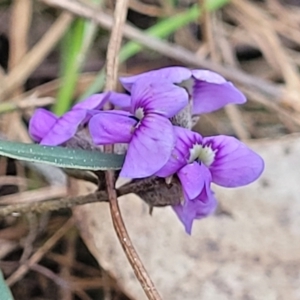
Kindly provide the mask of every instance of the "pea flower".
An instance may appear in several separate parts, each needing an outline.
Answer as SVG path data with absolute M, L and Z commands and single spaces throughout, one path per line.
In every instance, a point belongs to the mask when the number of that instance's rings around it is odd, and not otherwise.
M 34 141 L 38 142 L 43 145 L 56 146 L 64 143 L 74 136 L 79 128 L 87 123 L 93 114 L 97 113 L 97 110 L 101 109 L 106 102 L 112 97 L 114 99 L 121 99 L 116 92 L 115 94 L 109 93 L 102 93 L 100 94 L 95 94 L 89 97 L 85 100 L 77 104 L 69 111 L 60 117 L 47 110 L 41 108 L 36 110 L 29 123 L 29 132 Z
M 154 82 L 146 78 L 138 80 L 132 85 L 131 92 L 131 102 L 129 107 L 129 111 L 121 111 L 115 110 L 102 112 L 93 116 L 89 123 L 89 131 L 94 143 L 98 145 L 121 143 L 128 143 L 128 148 L 125 160 L 120 176 L 130 178 L 141 178 L 153 175 L 157 171 L 165 165 L 170 156 L 175 144 L 175 138 L 172 123 L 168 120 L 188 104 L 188 95 L 184 88 L 176 86 L 168 81 L 162 79 Z
M 237 104 L 242 104 L 246 102 L 246 98 L 232 83 L 227 81 L 220 75 L 214 72 L 206 70 L 191 70 L 184 67 L 176 66 L 174 67 L 168 67 L 157 70 L 154 70 L 133 76 L 125 77 L 121 77 L 120 80 L 126 90 L 130 91 L 134 82 L 139 79 L 143 78 L 147 78 L 148 80 L 159 81 L 162 79 L 166 80 L 178 85 L 186 87 L 193 101 L 193 115 L 200 114 L 209 113 L 219 109 L 230 103 Z
M 204 137 L 197 133 L 180 127 L 174 127 L 174 131 L 177 137 L 176 145 L 169 160 L 163 168 L 155 174 L 160 177 L 168 177 L 176 173 L 182 185 L 184 198 L 183 203 L 173 208 L 184 225 L 187 232 L 191 233 L 192 224 L 194 219 L 202 218 L 213 212 L 216 206 L 216 201 L 210 187 L 211 182 L 224 187 L 237 187 L 249 184 L 258 178 L 262 172 L 264 167 L 264 163 L 261 157 L 250 149 L 244 144 L 233 137 L 221 135 L 220 136 Z

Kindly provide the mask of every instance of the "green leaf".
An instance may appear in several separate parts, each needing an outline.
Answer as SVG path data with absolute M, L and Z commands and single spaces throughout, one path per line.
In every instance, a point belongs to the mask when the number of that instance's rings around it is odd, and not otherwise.
M 19 160 L 30 161 L 44 163 L 64 168 L 87 170 L 105 170 L 112 169 L 117 170 L 122 168 L 124 159 L 124 155 L 111 154 L 98 151 L 94 151 L 78 149 L 73 149 L 55 146 L 45 146 L 34 144 L 27 144 L 15 142 L 0 140 L 0 155 L 1 155 Z
M 76 84 L 84 63 L 88 57 L 89 51 L 93 44 L 98 28 L 98 26 L 92 21 L 79 18 L 74 20 L 72 24 L 61 43 L 61 62 L 60 66 L 61 76 L 61 83 L 57 95 L 56 103 L 53 107 L 53 112 L 58 115 L 62 115 L 64 113 L 71 107 L 74 95 Z M 99 9 L 103 4 L 103 0 L 91 0 Z
M 14 300 L 14 299 L 12 295 L 10 290 L 6 284 L 6 283 L 3 277 L 1 270 L 0 271 L 0 299 L 3 300 Z
M 72 25 L 66 34 L 62 42 L 62 48 L 61 53 L 62 57 L 61 68 L 61 72 L 62 74 L 60 87 L 58 91 L 57 98 L 53 108 L 54 113 L 58 115 L 62 115 L 64 113 L 70 108 L 74 91 L 81 66 L 83 62 L 84 58 L 81 54 L 82 42 L 83 40 L 85 20 L 80 18 L 73 21 Z

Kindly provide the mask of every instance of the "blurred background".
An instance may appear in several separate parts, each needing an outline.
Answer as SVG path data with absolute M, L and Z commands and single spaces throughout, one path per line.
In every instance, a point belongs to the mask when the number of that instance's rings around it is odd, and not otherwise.
M 120 54 L 120 75 L 134 74 L 166 66 L 179 65 L 216 71 L 240 88 L 249 100 L 244 106 L 229 106 L 217 112 L 201 117 L 194 129 L 205 135 L 227 134 L 239 138 L 263 156 L 267 168 L 261 179 L 248 187 L 237 189 L 215 189 L 220 205 L 216 215 L 196 223 L 192 236 L 187 236 L 170 208 L 155 209 L 153 216 L 149 216 L 147 206 L 133 194 L 120 201 L 129 232 L 145 265 L 164 299 L 253 299 L 300 300 L 300 120 L 300 0 L 130 0 L 122 47 Z M 0 0 L 0 138 L 23 142 L 32 142 L 28 134 L 28 122 L 36 107 L 43 107 L 61 115 L 77 102 L 96 92 L 102 91 L 105 81 L 105 62 L 115 1 L 109 0 L 18 0 L 10 1 Z M 75 208 L 38 214 L 12 215 L 0 219 L 0 268 L 16 299 L 103 299 L 108 300 L 145 299 L 115 236 L 106 204 L 94 204 Z M 32 163 L 22 163 L 0 156 L 0 206 L 5 207 L 13 204 L 45 201 L 94 191 L 96 186 L 69 177 L 58 168 Z

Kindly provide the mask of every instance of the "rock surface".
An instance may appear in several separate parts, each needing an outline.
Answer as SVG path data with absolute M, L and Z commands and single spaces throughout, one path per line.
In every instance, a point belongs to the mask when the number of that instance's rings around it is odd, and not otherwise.
M 119 200 L 125 223 L 134 244 L 150 275 L 163 299 L 170 300 L 193 299 L 218 300 L 233 300 L 237 299 L 250 300 L 300 300 L 300 136 L 295 135 L 275 140 L 263 140 L 248 144 L 264 157 L 266 169 L 259 181 L 246 187 L 235 189 L 214 188 L 221 207 L 217 214 L 209 218 L 194 222 L 192 236 L 187 235 L 171 208 L 155 208 L 152 217 L 148 212 L 148 208 L 137 196 L 129 195 Z M 103 203 L 77 207 L 74 212 L 81 234 L 90 250 L 101 265 L 117 279 L 124 292 L 134 299 L 142 300 L 146 298 L 129 265 L 113 230 L 108 205 Z

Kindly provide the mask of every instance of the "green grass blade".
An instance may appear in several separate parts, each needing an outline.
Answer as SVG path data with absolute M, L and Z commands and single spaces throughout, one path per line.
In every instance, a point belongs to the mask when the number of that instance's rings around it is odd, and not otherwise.
M 52 110 L 58 115 L 61 115 L 67 111 L 72 105 L 75 87 L 82 67 L 85 60 L 94 41 L 98 27 L 95 23 L 84 19 L 76 19 L 73 23 L 70 29 L 63 40 L 61 51 L 61 85 L 57 96 L 57 100 Z M 100 8 L 104 2 L 101 0 L 90 0 Z
M 49 164 L 59 167 L 66 168 L 86 170 L 106 170 L 110 169 L 117 170 L 122 168 L 124 159 L 124 155 L 110 154 L 97 151 L 93 151 L 78 149 L 73 149 L 61 147 L 44 146 L 35 144 L 29 144 L 0 140 L 0 155 L 23 161 L 31 161 Z
M 8 287 L 3 277 L 3 275 L 0 269 L 0 299 L 3 300 L 14 300 L 14 299 L 9 288 Z
M 73 23 L 70 29 L 64 38 L 62 42 L 61 59 L 61 67 L 62 69 L 61 74 L 61 83 L 60 88 L 57 95 L 57 99 L 53 109 L 54 113 L 58 115 L 62 115 L 64 113 L 70 108 L 73 95 L 78 75 L 79 70 L 82 63 L 82 58 L 79 54 L 81 50 L 85 23 L 84 19 L 76 19 Z
M 200 6 L 194 6 L 183 13 L 165 19 L 161 21 L 144 32 L 148 35 L 161 38 L 165 38 L 179 29 L 194 21 L 201 16 L 203 10 L 198 7 Z M 129 58 L 141 51 L 143 47 L 137 43 L 133 42 L 129 42 L 120 50 L 120 61 L 121 63 L 125 61 Z M 206 0 L 206 6 L 208 11 L 213 11 L 217 10 L 221 8 L 231 0 Z

